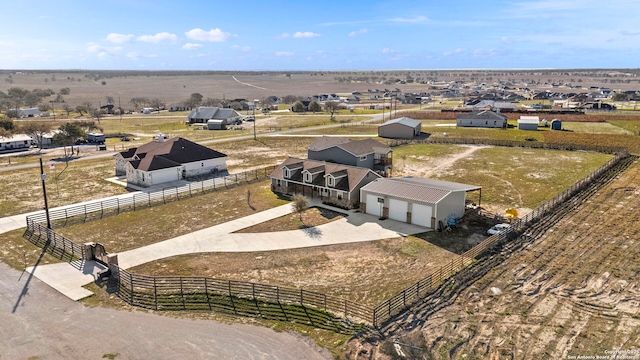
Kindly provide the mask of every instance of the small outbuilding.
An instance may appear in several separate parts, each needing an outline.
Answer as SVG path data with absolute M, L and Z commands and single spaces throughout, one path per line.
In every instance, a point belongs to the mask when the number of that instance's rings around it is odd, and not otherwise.
M 562 121 L 558 119 L 553 119 L 550 126 L 551 130 L 562 130 Z
M 537 130 L 539 125 L 539 121 L 540 121 L 538 116 L 521 116 L 518 120 L 517 122 L 518 130 Z
M 224 120 L 212 119 L 207 121 L 207 129 L 210 130 L 225 130 L 226 128 L 226 121 Z
M 393 119 L 381 124 L 378 128 L 378 136 L 383 138 L 404 139 L 413 139 L 421 134 L 421 121 L 405 117 Z
M 417 177 L 404 177 L 400 178 L 379 178 L 360 188 L 360 210 L 365 213 L 380 217 L 386 218 L 439 230 L 439 223 L 446 224 L 451 216 L 457 220 L 464 215 L 466 203 L 466 193 L 470 191 L 481 190 L 481 187 L 477 186 Z

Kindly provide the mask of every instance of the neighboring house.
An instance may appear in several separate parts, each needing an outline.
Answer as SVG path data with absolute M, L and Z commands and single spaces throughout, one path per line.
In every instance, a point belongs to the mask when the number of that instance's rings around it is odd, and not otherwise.
M 520 116 L 520 117 L 517 122 L 518 131 L 519 130 L 536 130 L 538 129 L 539 121 L 540 121 L 538 116 Z
M 482 187 L 452 182 L 413 177 L 403 177 L 401 178 L 380 178 L 362 187 L 360 191 L 360 211 L 379 217 L 392 219 L 433 229 L 442 229 L 448 222 L 449 218 L 459 219 L 464 215 L 466 203 L 466 192 L 480 190 Z
M 381 176 L 367 168 L 351 166 L 320 161 L 289 157 L 270 174 L 272 191 L 277 194 L 293 195 L 298 194 L 313 198 L 319 198 L 324 202 L 345 208 L 354 208 L 358 206 L 360 199 L 360 189 L 367 184 Z
M 507 128 L 507 116 L 500 113 L 488 110 L 482 111 L 477 111 L 469 113 L 459 114 L 456 117 L 456 125 L 459 127 L 474 127 L 497 128 Z
M 114 114 L 114 111 L 115 105 L 111 104 L 107 104 L 100 107 L 100 109 L 104 111 L 105 113 L 110 114 Z
M 498 109 L 508 111 L 512 111 L 517 110 L 517 106 L 510 102 L 503 102 L 492 100 L 480 100 L 466 105 L 466 108 L 477 110 L 486 109 Z
M 19 109 L 18 112 L 17 116 L 20 118 L 36 117 L 40 117 L 41 113 L 38 108 L 29 108 L 27 109 Z
M 0 136 L 0 151 L 13 150 L 28 150 L 33 144 L 33 140 L 29 135 L 23 134 L 14 135 L 9 137 Z
M 383 138 L 404 139 L 411 139 L 420 135 L 421 133 L 421 121 L 405 117 L 393 119 L 381 124 L 378 128 L 378 136 Z
M 188 120 L 189 124 L 193 124 L 197 123 L 206 124 L 211 120 L 216 120 L 221 121 L 219 127 L 225 126 L 242 120 L 242 115 L 235 110 L 230 108 L 206 107 L 199 107 L 196 109 L 192 110 L 188 116 Z
M 50 132 L 45 134 L 40 135 L 36 133 L 30 134 L 30 138 L 32 139 L 32 143 L 36 146 L 40 148 L 45 148 L 50 146 L 53 145 L 53 141 L 54 135 L 58 133 L 60 131 L 58 130 L 54 130 Z
M 188 177 L 216 173 L 227 169 L 226 164 L 226 155 L 217 151 L 182 138 L 177 137 L 171 139 L 148 143 L 137 148 L 133 148 L 115 155 L 116 175 L 121 176 L 126 175 L 128 183 L 145 187 L 162 183 L 180 180 Z
M 392 154 L 393 150 L 388 146 L 373 139 L 356 140 L 354 141 L 346 138 L 336 137 L 322 136 L 309 146 L 307 150 L 307 157 L 312 160 L 326 161 L 341 164 L 369 168 L 387 177 L 392 169 Z

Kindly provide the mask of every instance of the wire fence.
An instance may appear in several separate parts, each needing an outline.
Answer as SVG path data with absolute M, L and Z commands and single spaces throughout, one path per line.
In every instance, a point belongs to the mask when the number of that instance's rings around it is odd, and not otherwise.
M 510 228 L 489 237 L 469 250 L 420 280 L 375 307 L 372 320 L 373 325 L 377 327 L 386 320 L 399 313 L 434 290 L 446 279 L 454 275 L 473 262 L 479 256 L 496 245 L 505 241 L 521 232 L 531 223 L 541 218 L 566 201 L 572 196 L 583 189 L 590 183 L 599 177 L 628 156 L 627 151 L 622 151 L 613 158 L 590 174 L 523 217 L 515 221 Z
M 181 186 L 167 187 L 156 191 L 146 192 L 138 192 L 129 196 L 119 197 L 51 210 L 49 214 L 51 222 L 57 221 L 56 226 L 66 226 L 70 222 L 86 222 L 129 211 L 134 211 L 198 195 L 209 192 L 215 191 L 266 178 L 274 170 L 276 166 L 268 166 L 262 168 L 216 178 L 193 182 Z M 41 223 L 46 221 L 46 215 L 43 211 L 28 217 L 33 221 Z
M 131 273 L 112 264 L 109 268 L 117 281 L 117 295 L 131 305 L 158 310 L 213 310 L 241 315 L 291 320 L 304 315 L 313 325 L 319 325 L 318 321 L 328 321 L 324 315 L 310 315 L 306 308 L 310 307 L 346 319 L 356 319 L 363 323 L 378 326 L 432 292 L 448 278 L 460 272 L 486 251 L 520 233 L 533 223 L 551 212 L 628 156 L 626 149 L 606 147 L 597 147 L 602 152 L 619 150 L 614 158 L 590 174 L 539 207 L 513 223 L 511 228 L 489 237 L 474 247 L 372 309 L 364 305 L 337 297 L 305 290 L 288 288 L 271 285 L 194 276 L 150 276 Z M 102 217 L 109 213 L 118 213 L 177 200 L 220 187 L 224 188 L 268 176 L 274 166 L 261 169 L 217 179 L 203 181 L 200 185 L 169 188 L 131 198 L 127 201 L 116 199 L 86 204 L 61 210 L 50 217 L 54 220 L 82 218 L 84 222 L 92 216 Z M 40 224 L 46 221 L 44 214 L 37 214 L 27 218 L 27 229 L 24 235 L 33 243 L 63 256 L 85 259 L 83 247 Z M 503 141 L 468 141 L 469 139 L 454 139 L 455 143 L 492 145 Z M 529 142 L 506 142 L 513 144 L 529 144 Z M 588 146 L 585 150 L 598 151 Z M 559 147 L 549 146 L 545 148 L 555 149 Z

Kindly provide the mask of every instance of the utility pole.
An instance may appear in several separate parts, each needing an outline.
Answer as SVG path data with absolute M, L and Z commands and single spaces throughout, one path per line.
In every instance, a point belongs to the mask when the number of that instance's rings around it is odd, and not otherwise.
M 40 163 L 41 179 L 43 192 L 45 209 L 46 219 L 47 223 L 47 227 L 48 229 L 52 229 L 50 220 L 48 204 L 46 189 L 45 181 L 46 179 L 46 175 L 44 172 L 42 158 L 40 158 Z
M 253 130 L 254 140 L 256 140 L 256 124 L 255 111 L 255 107 L 256 105 L 254 100 L 253 104 L 253 108 L 252 106 L 253 112 Z

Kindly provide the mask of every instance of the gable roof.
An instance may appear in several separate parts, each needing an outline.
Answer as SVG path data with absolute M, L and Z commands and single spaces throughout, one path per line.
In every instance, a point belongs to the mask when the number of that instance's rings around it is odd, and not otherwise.
M 150 171 L 180 166 L 181 164 L 218 158 L 225 157 L 228 155 L 190 141 L 180 137 L 176 137 L 162 142 L 153 142 L 145 144 L 137 148 L 129 149 L 128 151 L 119 153 L 126 158 L 133 158 L 134 156 L 138 158 L 130 161 L 131 165 L 138 170 Z M 134 153 L 130 154 L 133 149 Z
M 283 172 L 283 168 L 293 164 L 303 163 L 302 169 L 300 173 L 305 170 L 309 170 L 314 169 L 314 173 L 318 167 L 323 167 L 325 175 L 331 174 L 335 177 L 339 177 L 346 173 L 347 176 L 337 183 L 335 188 L 351 192 L 355 189 L 358 184 L 367 176 L 373 176 L 379 179 L 381 176 L 370 169 L 361 167 L 351 166 L 321 161 L 288 157 L 285 161 L 275 168 L 269 178 L 284 179 Z M 301 177 L 299 178 L 289 179 L 295 181 L 301 181 Z
M 345 138 L 335 137 L 323 136 L 318 139 L 308 147 L 308 151 L 321 151 L 335 147 L 339 148 L 355 156 L 361 156 L 373 153 L 379 153 L 386 154 L 393 151 L 390 147 L 380 142 L 373 139 L 351 140 Z
M 407 200 L 430 203 L 437 203 L 453 192 L 463 191 L 465 192 L 479 189 L 482 187 L 470 185 L 424 178 L 406 177 L 400 178 L 379 178 L 364 186 L 361 190 L 375 192 Z
M 225 120 L 231 118 L 238 117 L 241 115 L 233 109 L 228 108 L 208 107 L 199 107 L 190 111 L 188 118 L 191 119 L 206 119 Z
M 458 114 L 455 118 L 461 120 L 466 119 L 473 119 L 496 120 L 507 120 L 507 116 L 500 113 L 495 112 L 488 110 L 482 111 L 474 111 L 470 113 L 466 114 Z
M 384 126 L 398 123 L 409 127 L 416 128 L 421 125 L 421 121 L 406 117 L 399 117 L 401 118 L 397 118 L 389 120 L 379 126 Z

